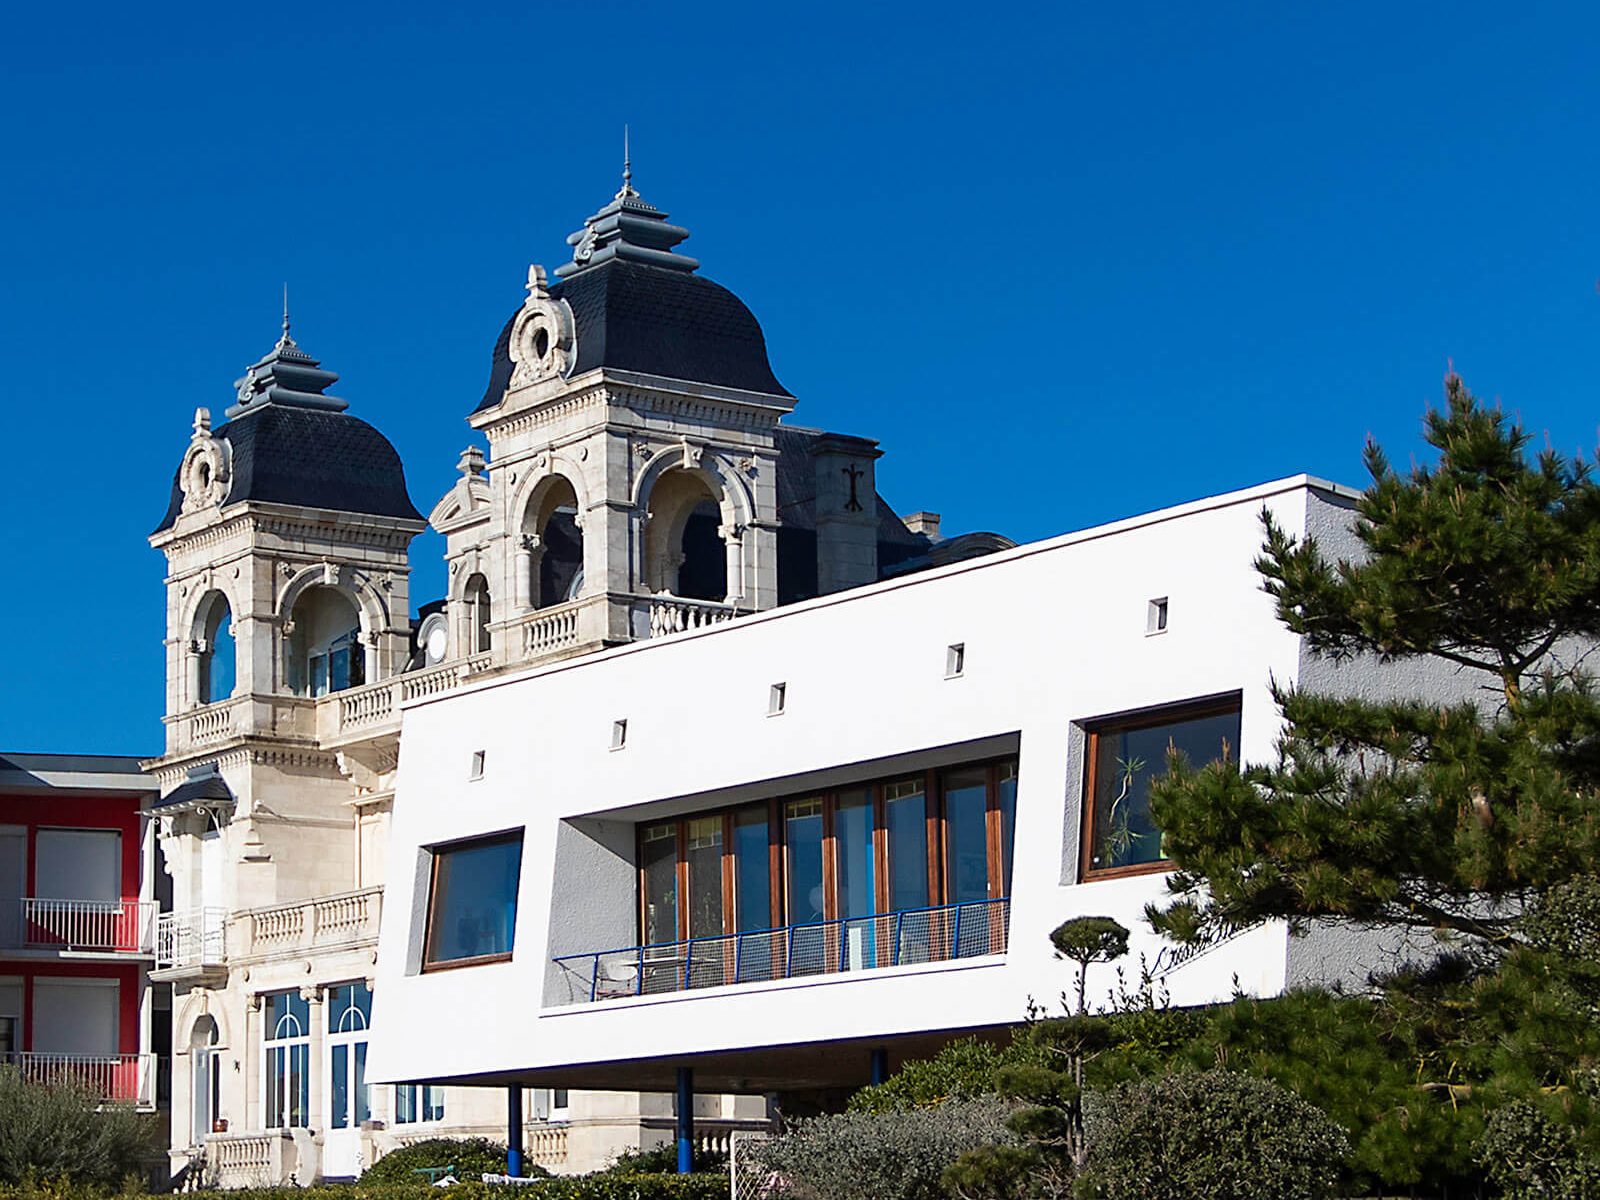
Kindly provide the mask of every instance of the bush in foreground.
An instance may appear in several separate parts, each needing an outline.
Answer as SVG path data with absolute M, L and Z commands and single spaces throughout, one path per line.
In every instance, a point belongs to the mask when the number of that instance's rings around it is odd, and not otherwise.
M 1583 1154 L 1572 1128 L 1552 1121 L 1535 1103 L 1517 1100 L 1494 1111 L 1487 1120 L 1481 1148 L 1483 1161 L 1490 1177 L 1507 1200 L 1589 1200 L 1600 1195 L 1600 1161 Z
M 799 1120 L 785 1134 L 749 1149 L 753 1172 L 766 1171 L 786 1184 L 770 1194 L 805 1200 L 933 1200 L 944 1196 L 940 1174 L 966 1152 L 982 1146 L 1011 1143 L 1016 1140 L 1003 1124 L 1009 1107 L 997 1098 L 990 1097 L 905 1111 L 873 1112 L 856 1111 Z
M 727 1175 L 595 1174 L 573 1177 L 553 1177 L 522 1185 L 495 1185 L 465 1181 L 446 1189 L 433 1188 L 425 1182 L 326 1185 L 301 1188 L 292 1186 L 183 1193 L 187 1200 L 728 1200 L 729 1190 Z M 17 1186 L 0 1185 L 0 1200 L 134 1200 L 131 1196 L 116 1194 L 102 1187 L 64 1183 L 27 1183 Z
M 484 1173 L 504 1174 L 507 1164 L 507 1151 L 504 1145 L 485 1138 L 434 1138 L 399 1148 L 385 1155 L 361 1174 L 361 1183 L 407 1183 L 427 1180 L 417 1174 L 417 1170 L 452 1166 L 457 1180 L 480 1180 Z M 548 1176 L 548 1172 L 536 1165 L 524 1169 L 529 1176 Z
M 29 1176 L 108 1186 L 118 1184 L 130 1176 L 142 1176 L 156 1151 L 151 1122 L 131 1107 L 101 1106 L 96 1095 L 69 1082 L 48 1084 L 27 1080 L 16 1067 L 0 1066 L 0 1184 L 17 1184 Z
M 1088 1166 L 1081 1179 L 1080 1195 L 1116 1200 L 1321 1200 L 1331 1195 L 1349 1148 L 1344 1132 L 1321 1111 L 1289 1091 L 1267 1081 L 1227 1071 L 1212 1071 L 1168 1076 L 1115 1087 L 1090 1109 Z

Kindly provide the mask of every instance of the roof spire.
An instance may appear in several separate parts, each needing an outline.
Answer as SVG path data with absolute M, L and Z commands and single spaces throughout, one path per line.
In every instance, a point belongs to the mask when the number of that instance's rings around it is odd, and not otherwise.
M 615 199 L 620 200 L 631 198 L 637 198 L 640 194 L 632 187 L 631 158 L 629 142 L 629 127 L 625 122 L 624 129 L 624 165 L 621 188 L 616 194 Z
M 283 282 L 282 332 L 278 345 L 293 344 L 290 334 L 290 319 L 288 302 L 287 283 Z

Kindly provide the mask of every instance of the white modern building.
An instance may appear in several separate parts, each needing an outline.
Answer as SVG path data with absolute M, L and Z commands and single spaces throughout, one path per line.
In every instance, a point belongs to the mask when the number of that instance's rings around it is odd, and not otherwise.
M 1149 933 L 1142 910 L 1164 895 L 1165 865 L 1145 797 L 1171 745 L 1198 762 L 1225 755 L 1267 759 L 1282 725 L 1268 683 L 1371 686 L 1371 666 L 1334 671 L 1280 624 L 1254 570 L 1264 507 L 1290 532 L 1347 546 L 1351 492 L 1301 476 L 683 633 L 484 681 L 405 706 L 370 1065 L 375 1077 L 601 1088 L 665 1088 L 688 1069 L 699 1092 L 825 1094 L 868 1082 L 876 1050 L 892 1066 L 958 1035 L 1015 1025 L 1033 1001 L 1052 1005 L 1072 977 L 1050 948 L 1049 930 L 1071 915 L 1111 915 L 1136 932 L 1132 951 L 1157 969 L 1178 1005 L 1279 992 L 1294 981 L 1346 973 L 1353 964 L 1326 941 L 1290 939 L 1283 926 L 1266 926 L 1198 954 L 1180 956 Z M 471 1036 L 429 1037 L 441 1012 L 472 1013 Z M 1089 989 L 1104 997 L 1114 977 L 1098 967 Z

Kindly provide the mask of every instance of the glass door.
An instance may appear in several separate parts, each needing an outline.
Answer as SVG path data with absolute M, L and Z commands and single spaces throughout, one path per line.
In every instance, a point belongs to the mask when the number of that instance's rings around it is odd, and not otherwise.
M 864 788 L 839 794 L 836 803 L 834 830 L 838 900 L 838 917 L 843 921 L 839 966 L 846 970 L 858 970 L 877 964 L 877 930 L 873 918 L 878 911 L 874 845 L 875 822 L 873 789 Z
M 371 992 L 364 982 L 357 982 L 329 988 L 327 1048 L 329 1075 L 326 1092 L 328 1108 L 323 1167 L 324 1178 L 352 1179 L 360 1175 L 363 1165 L 361 1151 L 361 1125 L 370 1118 L 370 1097 L 365 1075 Z

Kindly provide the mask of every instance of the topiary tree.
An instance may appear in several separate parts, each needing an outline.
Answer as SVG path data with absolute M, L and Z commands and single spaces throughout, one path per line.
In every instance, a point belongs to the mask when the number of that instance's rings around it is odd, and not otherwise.
M 31 1177 L 110 1187 L 145 1174 L 152 1159 L 160 1155 L 152 1122 L 129 1106 L 103 1105 L 98 1095 L 65 1078 L 54 1083 L 30 1080 L 16 1067 L 0 1065 L 0 1184 L 16 1185 Z
M 1118 1086 L 1097 1099 L 1091 1114 L 1088 1158 L 1078 1190 L 1079 1196 L 1118 1200 L 1319 1200 L 1331 1196 L 1349 1146 L 1343 1133 L 1324 1113 L 1292 1093 L 1265 1080 L 1221 1070 L 1180 1074 Z
M 1088 966 L 1094 963 L 1108 963 L 1120 958 L 1128 952 L 1129 930 L 1110 917 L 1087 916 L 1070 919 L 1057 926 L 1050 935 L 1057 954 L 1078 964 L 1076 987 L 1076 1013 L 1086 1013 L 1086 980 Z

